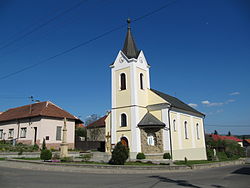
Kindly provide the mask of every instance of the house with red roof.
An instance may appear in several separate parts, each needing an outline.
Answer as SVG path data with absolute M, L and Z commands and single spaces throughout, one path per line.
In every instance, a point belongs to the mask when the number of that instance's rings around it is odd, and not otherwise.
M 233 136 L 225 136 L 213 134 L 211 134 L 211 136 L 214 141 L 223 140 L 232 140 L 238 142 L 238 144 L 240 144 L 242 148 L 243 146 L 243 140 Z
M 105 128 L 106 124 L 105 121 L 108 115 L 106 115 L 102 117 L 90 124 L 86 127 L 87 129 L 87 140 L 90 141 L 98 141 L 105 142 Z
M 68 119 L 67 120 L 67 141 L 69 145 L 69 148 L 74 148 L 75 134 L 75 125 L 83 122 L 80 119 L 66 111 L 49 101 L 41 102 L 9 109 L 0 114 L 0 140 L 10 140 L 14 141 L 18 143 L 31 144 L 37 144 L 41 146 L 44 138 L 46 141 L 46 146 L 49 148 L 59 149 L 60 145 L 62 141 L 62 131 L 64 123 L 64 118 Z

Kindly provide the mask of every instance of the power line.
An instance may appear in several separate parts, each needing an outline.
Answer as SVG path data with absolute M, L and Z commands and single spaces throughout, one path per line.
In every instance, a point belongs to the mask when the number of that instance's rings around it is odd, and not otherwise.
M 63 55 L 72 51 L 88 44 L 99 39 L 116 31 L 119 30 L 127 25 L 128 24 L 123 24 L 121 25 L 94 37 L 77 45 L 63 51 L 55 55 L 49 57 L 41 61 L 31 65 L 25 67 L 21 69 L 14 72 L 8 74 L 4 76 L 0 77 L 0 80 L 3 80 L 17 74 L 33 68 L 37 66 L 45 63 L 51 60 Z M 135 22 L 141 20 L 158 12 L 168 7 L 173 4 L 177 0 L 171 1 L 170 1 L 161 7 L 155 10 L 145 14 L 133 20 L 131 20 Z
M 58 18 L 80 6 L 83 2 L 87 2 L 89 0 L 81 0 L 81 1 L 69 8 L 59 14 L 55 16 L 43 23 L 34 28 L 28 32 L 27 32 L 20 36 L 12 40 L 6 44 L 0 47 L 0 51 L 1 50 L 10 46 L 16 42 L 19 41 L 35 32 L 45 26 L 49 24 Z

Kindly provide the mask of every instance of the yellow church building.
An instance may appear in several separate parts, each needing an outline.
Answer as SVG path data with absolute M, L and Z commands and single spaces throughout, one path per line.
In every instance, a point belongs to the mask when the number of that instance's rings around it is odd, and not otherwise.
M 145 154 L 148 159 L 162 159 L 163 153 L 170 153 L 173 160 L 184 160 L 185 156 L 189 160 L 207 160 L 205 143 L 203 122 L 205 115 L 194 109 L 177 98 L 153 89 L 150 87 L 150 66 L 147 61 L 142 50 L 138 50 L 132 35 L 130 26 L 130 22 L 128 19 L 128 27 L 126 37 L 123 48 L 118 54 L 113 64 L 110 65 L 112 79 L 112 108 L 105 121 L 106 152 L 110 152 L 116 143 L 120 141 L 129 147 L 131 159 L 135 159 L 137 154 L 141 152 Z

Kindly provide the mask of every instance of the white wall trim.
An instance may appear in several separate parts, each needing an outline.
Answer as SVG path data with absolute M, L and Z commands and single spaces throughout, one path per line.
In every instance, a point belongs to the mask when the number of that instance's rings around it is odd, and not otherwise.
M 162 122 L 165 123 L 166 127 L 163 130 L 163 150 L 166 151 L 170 151 L 171 147 L 170 146 L 170 125 L 168 115 L 168 109 L 166 108 L 167 109 L 162 109 L 161 112 L 162 118 Z M 173 139 L 172 142 L 173 144 Z M 165 129 L 166 128 L 168 129 Z
M 182 140 L 183 140 L 182 136 L 182 132 L 183 128 L 182 130 L 181 128 L 180 113 L 177 112 L 177 119 L 176 123 L 178 127 L 178 137 L 179 145 L 179 149 L 182 149 L 183 147 L 183 145 Z
M 191 135 L 192 139 L 191 137 L 192 141 L 192 147 L 195 148 L 196 147 L 195 144 L 196 137 L 195 134 L 195 128 L 194 123 L 193 116 L 191 116 L 191 124 L 190 122 L 191 126 L 190 124 Z
M 136 106 L 132 107 L 131 108 L 131 142 L 132 140 L 131 145 L 131 152 L 141 152 L 141 141 L 140 130 L 138 126 L 137 125 L 139 122 L 139 114 L 138 107 Z

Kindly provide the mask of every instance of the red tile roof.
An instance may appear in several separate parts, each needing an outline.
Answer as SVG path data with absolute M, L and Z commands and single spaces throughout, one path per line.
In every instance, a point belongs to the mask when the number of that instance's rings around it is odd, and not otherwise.
M 250 139 L 244 139 L 244 141 L 248 142 L 250 145 Z
M 212 134 L 211 137 L 212 135 L 213 140 L 217 141 L 218 140 L 233 140 L 237 142 L 242 142 L 242 139 L 236 138 L 238 137 L 230 136 L 225 136 Z
M 46 102 L 41 102 L 14 108 L 9 109 L 1 114 L 0 115 L 0 122 L 13 120 L 27 118 L 41 116 L 51 117 L 62 118 L 67 117 L 65 118 L 75 120 L 80 121 L 82 121 L 73 115 L 62 109 L 51 102 L 49 101 L 44 101 Z
M 107 115 L 104 116 L 94 122 L 90 124 L 85 128 L 89 129 L 94 128 L 98 128 L 105 127 L 105 121 L 107 117 Z

